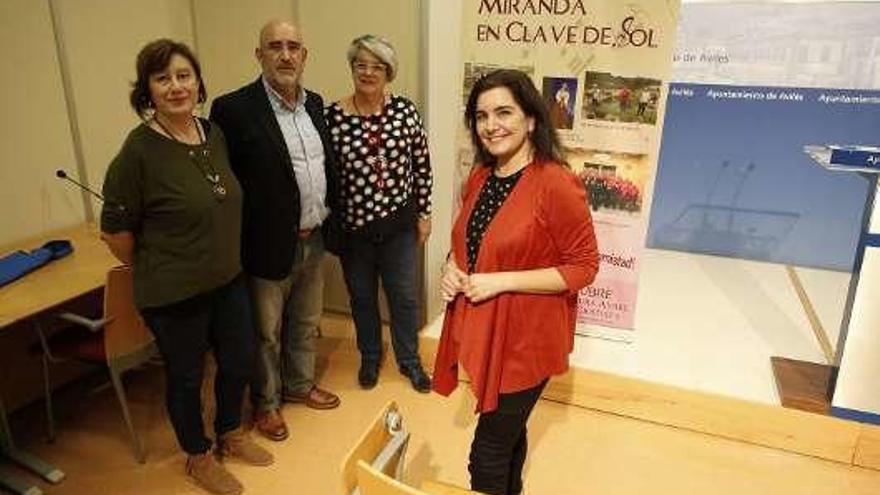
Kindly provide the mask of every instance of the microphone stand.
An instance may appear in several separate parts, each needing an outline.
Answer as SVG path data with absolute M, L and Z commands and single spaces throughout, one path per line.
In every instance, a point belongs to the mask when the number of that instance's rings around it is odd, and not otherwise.
M 728 213 L 727 226 L 727 232 L 730 232 L 732 228 L 734 209 L 737 205 L 739 197 L 742 191 L 744 185 L 750 174 L 757 166 L 751 161 L 746 167 L 734 191 L 731 201 L 730 209 Z
M 704 200 L 705 208 L 703 208 L 700 231 L 705 231 L 708 227 L 708 221 L 709 207 L 711 206 L 711 202 L 720 182 L 721 178 L 728 167 L 730 163 L 729 160 L 723 160 L 719 169 L 715 176 L 711 187 L 710 187 Z
M 105 206 L 116 209 L 119 213 L 125 213 L 126 209 L 124 205 L 107 202 L 103 196 L 86 185 L 79 182 L 72 178 L 62 169 L 58 169 L 55 173 L 56 177 L 70 182 L 74 184 L 84 191 L 85 191 L 102 202 Z

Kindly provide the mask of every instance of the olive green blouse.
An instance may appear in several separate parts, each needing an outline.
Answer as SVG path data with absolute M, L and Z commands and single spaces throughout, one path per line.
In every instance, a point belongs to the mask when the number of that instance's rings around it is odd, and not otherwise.
M 103 187 L 105 201 L 101 215 L 101 229 L 107 233 L 132 232 L 135 239 L 133 258 L 134 298 L 138 308 L 160 307 L 187 299 L 226 284 L 240 273 L 240 244 L 242 193 L 240 186 L 230 168 L 225 140 L 220 127 L 201 120 L 207 135 L 204 145 L 190 145 L 175 141 L 142 124 L 130 132 L 121 149 L 108 168 Z

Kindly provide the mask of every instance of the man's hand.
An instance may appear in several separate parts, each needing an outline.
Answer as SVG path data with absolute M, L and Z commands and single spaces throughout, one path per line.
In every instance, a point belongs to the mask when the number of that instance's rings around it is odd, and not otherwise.
M 432 227 L 431 218 L 429 217 L 424 217 L 418 219 L 416 227 L 418 243 L 425 244 L 431 232 Z

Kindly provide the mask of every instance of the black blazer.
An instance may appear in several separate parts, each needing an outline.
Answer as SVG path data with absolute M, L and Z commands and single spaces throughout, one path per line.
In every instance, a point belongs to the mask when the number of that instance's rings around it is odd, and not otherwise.
M 245 272 L 256 277 L 278 280 L 290 275 L 300 224 L 300 194 L 288 150 L 260 77 L 255 82 L 215 99 L 211 108 L 210 119 L 220 125 L 226 137 L 231 166 L 244 191 L 242 226 L 242 262 Z M 322 226 L 326 248 L 333 253 L 338 253 L 340 229 L 338 195 L 339 183 L 335 159 L 323 113 L 323 99 L 317 94 L 306 90 L 305 108 L 321 138 L 324 151 L 327 192 L 325 201 L 331 213 Z

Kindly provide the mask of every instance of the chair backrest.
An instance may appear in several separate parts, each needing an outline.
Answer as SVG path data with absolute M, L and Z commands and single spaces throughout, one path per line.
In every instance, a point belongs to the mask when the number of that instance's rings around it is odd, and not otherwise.
M 404 458 L 410 435 L 403 426 L 403 422 L 397 404 L 391 400 L 378 414 L 347 455 L 342 466 L 342 474 L 343 492 L 347 495 L 360 493 L 358 489 L 358 482 L 357 463 L 362 460 L 380 472 L 397 479 L 401 477 L 404 462 Z
M 104 318 L 112 318 L 105 327 L 105 350 L 108 361 L 120 357 L 140 352 L 154 345 L 154 338 L 134 304 L 132 272 L 130 266 L 118 266 L 113 268 L 108 272 L 104 298 Z
M 357 462 L 357 480 L 360 490 L 360 495 L 429 495 L 427 493 L 412 487 L 392 478 L 361 460 Z

